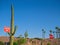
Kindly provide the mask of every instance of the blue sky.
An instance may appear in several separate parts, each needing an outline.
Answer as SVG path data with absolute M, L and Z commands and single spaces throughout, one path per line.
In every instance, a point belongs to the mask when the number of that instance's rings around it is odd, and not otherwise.
M 30 38 L 37 37 L 41 38 L 42 36 L 42 31 L 40 30 L 44 29 L 46 32 L 46 38 L 48 38 L 49 34 L 49 30 L 51 30 L 55 31 L 55 27 L 57 26 L 60 27 L 60 0 L 0 0 L 0 36 L 6 36 L 6 33 L 4 31 L 4 26 L 10 26 L 11 12 L 11 3 L 13 3 L 14 7 L 14 13 L 15 21 L 15 25 L 19 26 L 18 27 L 17 31 L 16 32 L 15 36 L 19 36 L 20 34 L 24 35 L 24 33 L 27 29 Z

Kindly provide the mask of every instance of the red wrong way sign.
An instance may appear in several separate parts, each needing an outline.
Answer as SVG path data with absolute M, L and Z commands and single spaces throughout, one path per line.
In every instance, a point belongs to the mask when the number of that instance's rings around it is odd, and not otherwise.
M 4 32 L 8 32 L 9 34 L 10 30 L 10 27 L 6 27 L 5 25 L 4 30 Z

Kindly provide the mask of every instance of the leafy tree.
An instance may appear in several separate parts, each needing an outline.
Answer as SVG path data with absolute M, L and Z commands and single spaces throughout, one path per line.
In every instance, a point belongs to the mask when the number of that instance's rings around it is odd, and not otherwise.
M 28 33 L 27 30 L 24 34 L 24 37 L 27 38 L 28 37 Z

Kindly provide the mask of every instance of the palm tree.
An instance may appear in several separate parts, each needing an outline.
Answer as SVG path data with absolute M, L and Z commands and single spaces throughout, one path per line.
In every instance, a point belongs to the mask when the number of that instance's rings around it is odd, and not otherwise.
M 46 32 L 43 28 L 42 30 L 42 38 L 45 39 L 45 34 Z M 43 40 L 41 40 L 41 45 L 43 45 Z
M 60 38 L 60 28 L 58 27 L 56 27 L 57 37 L 58 38 Z
M 45 35 L 46 31 L 42 32 L 44 33 L 44 37 L 45 39 Z
M 58 32 L 56 32 L 56 38 L 58 38 Z
M 53 31 L 53 34 L 55 38 L 55 31 Z
M 52 30 L 50 30 L 50 34 L 52 34 Z
M 46 30 L 45 32 L 43 28 L 42 31 L 42 38 L 45 38 L 45 36 Z
M 44 35 L 43 33 L 44 29 L 42 29 L 42 38 L 44 38 L 43 34 Z

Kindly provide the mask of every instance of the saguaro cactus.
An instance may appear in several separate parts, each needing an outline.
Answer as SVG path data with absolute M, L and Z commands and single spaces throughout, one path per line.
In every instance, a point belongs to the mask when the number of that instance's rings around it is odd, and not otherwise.
M 8 33 L 10 36 L 10 45 L 13 45 L 14 37 L 14 35 L 16 31 L 16 25 L 14 28 L 14 8 L 12 4 L 11 6 L 11 22 L 10 33 Z

